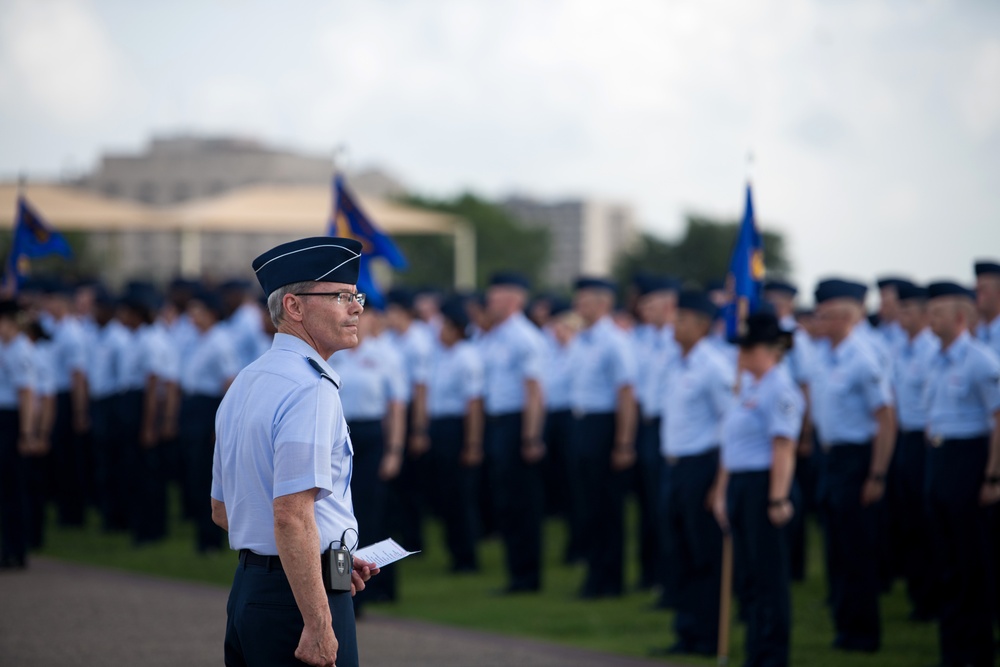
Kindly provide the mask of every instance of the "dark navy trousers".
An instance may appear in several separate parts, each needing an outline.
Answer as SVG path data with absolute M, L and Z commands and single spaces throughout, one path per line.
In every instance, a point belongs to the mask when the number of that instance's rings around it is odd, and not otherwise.
M 179 441 L 182 449 L 185 495 L 192 511 L 196 529 L 196 547 L 199 552 L 222 548 L 224 533 L 212 520 L 210 497 L 211 493 L 215 438 L 215 416 L 221 401 L 220 397 L 187 394 L 183 397 L 180 410 L 179 431 Z M 160 471 L 160 478 L 166 478 L 166 468 L 162 448 L 158 448 Z
M 746 656 L 745 667 L 783 667 L 789 664 L 789 652 L 791 617 L 790 573 L 788 527 L 776 528 L 768 518 L 770 470 L 749 472 L 738 472 L 730 474 L 727 492 L 727 509 L 733 542 L 734 562 L 740 563 L 741 578 L 740 599 L 742 615 L 746 623 Z
M 988 455 L 988 437 L 971 439 L 947 441 L 928 450 L 926 474 L 927 506 L 940 579 L 940 641 L 943 664 L 990 667 L 994 664 L 993 617 L 993 588 L 997 565 L 990 530 L 990 513 L 996 509 L 979 506 L 979 496 Z
M 128 498 L 124 480 L 126 479 L 124 462 L 125 458 L 124 442 L 119 431 L 119 408 L 117 395 L 93 400 L 91 405 L 92 442 L 94 455 L 98 505 L 102 515 L 104 530 L 125 530 L 128 526 Z
M 20 430 L 19 412 L 15 410 L 0 410 L 0 564 L 10 566 L 23 566 L 26 561 L 28 536 L 27 531 L 27 513 L 25 481 L 25 461 L 18 449 Z
M 354 453 L 352 464 L 351 490 L 355 516 L 358 523 L 358 547 L 364 546 L 389 538 L 387 518 L 387 485 L 378 475 L 384 451 L 384 430 L 381 420 L 353 420 L 348 423 Z M 360 614 L 364 604 L 370 600 L 388 599 L 395 595 L 395 567 L 388 567 L 378 576 L 369 581 L 365 590 L 358 593 L 353 599 L 356 613 Z M 349 538 L 347 547 L 354 547 Z
M 304 624 L 286 575 L 282 569 L 240 563 L 237 568 L 227 606 L 227 623 L 224 649 L 225 667 L 271 667 L 300 666 L 305 664 L 294 657 Z M 339 593 L 328 593 L 333 629 L 339 645 L 336 661 L 337 667 L 358 667 L 359 662 L 354 610 L 349 592 Z
M 659 551 L 659 512 L 661 481 L 664 463 L 660 450 L 660 436 L 661 418 L 642 418 L 637 430 L 636 441 L 637 464 L 634 478 L 636 494 L 640 511 L 639 532 L 640 558 L 640 585 L 645 588 L 653 586 L 661 579 Z
M 892 499 L 891 519 L 895 544 L 893 551 L 898 560 L 899 571 L 905 579 L 915 617 L 929 620 L 938 612 L 938 572 L 933 558 L 928 557 L 934 550 L 926 501 L 926 462 L 928 454 L 928 444 L 923 431 L 908 431 L 899 433 L 894 457 L 895 469 L 891 487 Z
M 446 541 L 452 560 L 452 569 L 456 571 L 473 571 L 478 567 L 475 544 L 477 534 L 476 521 L 477 480 L 476 471 L 461 464 L 461 454 L 465 440 L 464 417 L 433 418 L 429 425 L 431 448 L 428 454 L 429 474 L 428 494 L 431 505 L 444 524 Z
M 668 460 L 664 470 L 661 504 L 662 537 L 665 583 L 665 599 L 676 611 L 674 627 L 679 643 L 689 650 L 711 654 L 717 649 L 721 572 L 722 533 L 706 501 L 718 469 L 718 448 L 705 453 Z
M 70 392 L 62 392 L 56 395 L 56 412 L 53 426 L 51 458 L 53 474 L 53 491 L 61 525 L 78 526 L 83 524 L 87 500 L 85 495 L 86 483 L 84 445 L 83 438 L 73 431 L 72 401 Z
M 484 453 L 487 459 L 490 488 L 498 527 L 505 545 L 505 561 L 511 590 L 528 591 L 540 589 L 541 580 L 541 532 L 544 500 L 540 464 L 527 464 L 522 457 L 522 413 L 487 416 L 484 443 Z
M 582 491 L 585 558 L 587 565 L 587 572 L 581 593 L 583 597 L 601 597 L 621 595 L 623 591 L 624 539 L 623 504 L 626 478 L 624 473 L 612 469 L 611 458 L 615 433 L 615 415 L 611 413 L 574 416 L 572 427 L 572 451 L 578 462 L 578 482 Z
M 155 541 L 165 537 L 167 528 L 166 483 L 159 448 L 155 446 L 147 448 L 140 441 L 144 396 L 143 390 L 132 390 L 121 395 L 119 402 L 119 419 L 125 450 L 126 483 L 130 500 L 129 515 L 129 526 L 134 544 L 140 544 Z M 206 504 L 211 502 L 206 496 Z
M 880 592 L 878 523 L 879 519 L 879 504 L 861 507 L 861 490 L 869 474 L 872 451 L 871 444 L 841 444 L 829 447 L 824 456 L 820 496 L 824 509 L 826 546 L 830 585 L 830 598 L 836 635 L 834 646 L 846 650 L 876 651 L 880 646 L 879 596 Z

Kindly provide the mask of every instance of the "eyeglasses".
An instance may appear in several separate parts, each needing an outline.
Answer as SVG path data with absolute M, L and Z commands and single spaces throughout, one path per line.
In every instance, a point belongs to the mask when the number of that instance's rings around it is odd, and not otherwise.
M 358 305 L 364 307 L 366 300 L 366 294 L 362 293 L 340 292 L 312 292 L 310 293 L 294 293 L 295 296 L 303 297 L 310 296 L 326 296 L 335 297 L 338 305 L 345 306 L 357 300 Z

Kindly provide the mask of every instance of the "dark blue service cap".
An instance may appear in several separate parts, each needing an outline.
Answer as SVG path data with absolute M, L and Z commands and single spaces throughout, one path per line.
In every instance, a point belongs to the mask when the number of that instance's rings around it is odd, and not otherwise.
M 410 289 L 405 287 L 397 287 L 390 290 L 386 296 L 386 306 L 397 306 L 406 310 L 412 310 L 414 306 L 415 296 L 414 292 Z
M 907 281 L 902 281 L 896 285 L 899 301 L 910 300 L 926 300 L 929 296 L 926 288 Z
M 489 284 L 491 287 L 500 286 L 509 286 L 518 287 L 526 290 L 530 290 L 530 283 L 524 275 L 518 272 L 512 271 L 501 271 L 493 274 L 490 279 Z
M 724 290 L 726 287 L 726 283 L 724 279 L 714 279 L 708 281 L 705 286 L 705 291 L 710 292 Z
M 609 279 L 600 277 L 582 276 L 575 281 L 574 290 L 595 289 L 606 290 L 614 292 L 617 289 L 615 283 Z
M 779 292 L 793 297 L 797 295 L 798 289 L 792 283 L 778 279 L 770 279 L 763 282 L 762 289 L 766 292 Z
M 265 294 L 269 295 L 279 288 L 293 283 L 310 281 L 339 283 L 355 285 L 358 277 L 362 245 L 358 240 L 335 237 L 311 237 L 279 245 L 256 258 L 252 263 L 252 267 Z
M 553 297 L 550 301 L 550 317 L 555 317 L 571 311 L 572 309 L 572 304 L 570 300 L 562 297 Z
M 678 291 L 680 287 L 679 281 L 673 278 L 666 276 L 644 275 L 636 278 L 634 282 L 640 297 L 648 295 L 656 292 L 667 291 Z
M 791 348 L 793 343 L 793 333 L 784 329 L 781 325 L 775 313 L 759 311 L 748 316 L 746 320 L 742 335 L 738 336 L 733 342 L 743 347 L 747 347 L 759 344 L 765 344 L 778 343 L 782 344 L 787 348 Z
M 58 278 L 41 279 L 41 291 L 45 294 L 50 296 L 71 297 L 75 294 L 75 289 L 72 285 Z
M 986 260 L 980 260 L 975 263 L 975 276 L 988 275 L 1000 275 L 1000 263 Z
M 883 288 L 893 287 L 898 290 L 901 284 L 910 283 L 910 281 L 904 278 L 896 276 L 885 276 L 877 279 L 876 283 L 879 289 L 885 289 Z
M 111 292 L 107 288 L 102 285 L 95 286 L 95 292 L 94 299 L 95 305 L 103 307 L 114 307 L 117 302 L 117 300 Z
M 469 325 L 469 318 L 466 305 L 467 299 L 459 295 L 454 295 L 444 300 L 440 307 L 440 311 L 443 318 L 451 323 L 463 333 Z
M 201 303 L 207 309 L 212 312 L 217 319 L 221 320 L 225 319 L 225 307 L 224 302 L 221 296 L 218 292 L 204 288 L 200 288 L 194 292 L 191 300 Z
M 928 284 L 927 291 L 928 299 L 951 296 L 959 296 L 969 298 L 974 298 L 974 292 L 970 292 L 968 288 L 957 283 L 949 281 L 939 281 Z
M 707 292 L 692 290 L 682 290 L 678 297 L 678 309 L 693 311 L 703 314 L 710 318 L 714 319 L 719 310 L 711 300 Z
M 834 299 L 847 298 L 863 304 L 867 291 L 867 287 L 863 284 L 846 280 L 834 278 L 821 281 L 818 285 L 815 291 L 815 300 L 817 304 L 825 302 Z

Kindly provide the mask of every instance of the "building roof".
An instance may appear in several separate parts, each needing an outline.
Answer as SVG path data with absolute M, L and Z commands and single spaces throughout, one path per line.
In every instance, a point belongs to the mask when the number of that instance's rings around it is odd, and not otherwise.
M 148 207 L 128 200 L 112 198 L 82 188 L 58 184 L 31 184 L 24 191 L 36 212 L 58 230 L 90 231 L 195 229 L 202 232 L 293 233 L 322 235 L 326 233 L 331 204 L 331 191 L 328 185 L 255 185 L 165 208 Z M 459 218 L 381 199 L 359 196 L 358 203 L 378 227 L 388 234 L 451 234 L 463 223 Z M 0 226 L 11 228 L 14 224 L 18 186 L 13 183 L 0 183 Z

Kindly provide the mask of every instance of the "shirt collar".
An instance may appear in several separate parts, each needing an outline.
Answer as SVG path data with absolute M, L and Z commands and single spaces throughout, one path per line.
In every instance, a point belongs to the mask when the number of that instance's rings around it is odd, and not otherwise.
M 955 363 L 964 358 L 969 346 L 971 338 L 968 331 L 963 331 L 952 343 L 947 349 L 942 349 L 940 353 L 948 362 Z
M 341 379 L 337 373 L 332 369 L 326 359 L 323 359 L 321 354 L 311 346 L 303 340 L 295 336 L 279 332 L 274 335 L 272 346 L 272 350 L 280 350 L 289 351 L 302 356 L 306 358 L 315 360 L 325 372 L 332 377 L 338 387 L 341 385 Z

